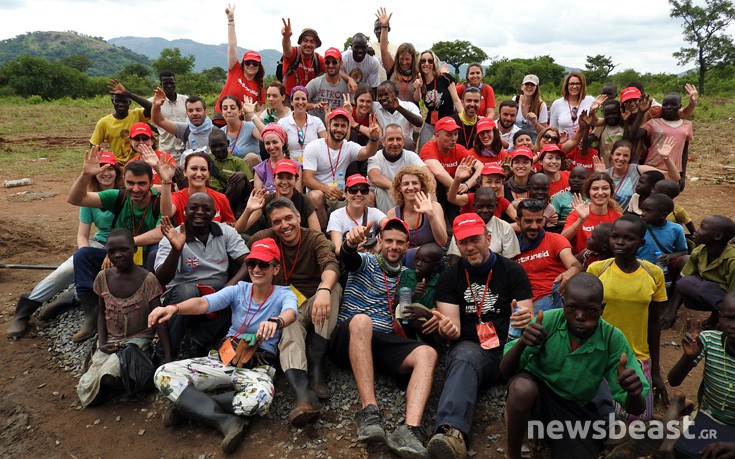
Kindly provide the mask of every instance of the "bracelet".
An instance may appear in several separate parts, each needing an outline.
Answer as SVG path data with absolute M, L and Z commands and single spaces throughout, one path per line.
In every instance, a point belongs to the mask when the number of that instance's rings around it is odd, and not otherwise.
M 228 19 L 228 23 L 234 23 L 234 19 Z
M 386 28 L 390 28 L 390 26 L 388 25 L 381 25 L 381 28 L 388 29 Z
M 379 138 L 370 137 L 367 139 L 371 142 L 378 142 L 379 140 Z
M 317 292 L 323 290 L 330 292 L 331 295 L 331 289 L 326 287 L 318 287 L 317 290 Z
M 284 321 L 280 316 L 276 316 L 268 319 L 269 322 L 273 322 L 277 324 L 277 329 L 279 330 L 283 329 L 285 325 Z

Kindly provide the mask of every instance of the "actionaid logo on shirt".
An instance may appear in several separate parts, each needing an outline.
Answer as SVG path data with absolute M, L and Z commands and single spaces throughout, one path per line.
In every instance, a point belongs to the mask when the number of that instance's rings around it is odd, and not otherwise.
M 459 163 L 458 161 L 455 161 L 451 163 L 442 163 L 442 165 L 446 168 L 456 167 L 460 164 Z
M 582 229 L 582 230 L 588 232 L 592 232 L 594 230 L 595 226 L 596 225 L 588 226 L 584 226 L 583 224 Z
M 518 263 L 523 263 L 551 256 L 550 255 L 548 249 L 543 251 L 535 254 L 518 258 Z

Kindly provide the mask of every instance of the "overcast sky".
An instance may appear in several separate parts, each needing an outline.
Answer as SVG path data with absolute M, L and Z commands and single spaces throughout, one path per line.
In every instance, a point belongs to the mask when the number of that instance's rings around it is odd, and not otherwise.
M 684 70 L 671 55 L 683 45 L 680 22 L 669 17 L 670 6 L 666 0 L 619 0 L 611 2 L 527 0 L 523 2 L 490 0 L 463 0 L 459 2 L 426 0 L 397 2 L 386 5 L 393 14 L 390 41 L 397 44 L 408 40 L 420 51 L 437 41 L 458 39 L 467 40 L 480 47 L 490 56 L 528 58 L 549 53 L 561 65 L 584 68 L 587 55 L 605 54 L 612 57 L 619 70 L 633 68 L 640 72 L 663 72 L 678 73 Z M 209 44 L 225 43 L 227 39 L 225 8 L 228 3 L 204 0 L 140 0 L 133 2 L 97 0 L 0 0 L 0 39 L 7 39 L 31 31 L 74 31 L 107 39 L 123 36 L 158 37 L 169 39 L 186 38 Z M 339 1 L 269 0 L 265 1 L 235 1 L 238 46 L 255 49 L 280 48 L 281 17 L 291 17 L 295 40 L 302 28 L 312 27 L 318 30 L 323 43 L 322 52 L 329 46 L 342 47 L 346 38 L 357 32 L 371 32 L 376 10 L 385 1 Z

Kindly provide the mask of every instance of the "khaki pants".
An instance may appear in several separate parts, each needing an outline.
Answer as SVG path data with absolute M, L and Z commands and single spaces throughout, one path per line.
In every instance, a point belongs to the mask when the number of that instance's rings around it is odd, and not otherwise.
M 279 357 L 282 370 L 297 369 L 307 371 L 306 346 L 307 327 L 313 325 L 315 333 L 328 340 L 336 326 L 342 291 L 341 285 L 337 282 L 331 291 L 330 306 L 330 312 L 328 318 L 319 325 L 313 324 L 311 314 L 314 296 L 305 301 L 299 308 L 298 320 L 282 330 L 282 338 L 279 343 Z

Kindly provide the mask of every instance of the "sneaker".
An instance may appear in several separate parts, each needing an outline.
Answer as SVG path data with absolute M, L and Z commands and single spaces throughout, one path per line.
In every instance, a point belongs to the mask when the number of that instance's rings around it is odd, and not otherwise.
M 421 426 L 411 426 L 403 424 L 396 428 L 393 433 L 386 437 L 387 446 L 397 455 L 404 458 L 428 458 L 428 450 L 422 445 L 426 440 L 426 434 Z
M 439 459 L 450 459 L 448 458 L 458 459 L 465 458 L 467 454 L 467 449 L 464 441 L 461 432 L 454 428 L 448 426 L 443 428 L 444 432 L 435 434 L 430 440 L 428 444 L 428 452 L 430 458 Z
M 381 425 L 382 418 L 376 405 L 371 404 L 356 413 L 355 418 L 357 425 L 357 440 L 363 442 L 372 443 L 385 441 L 385 432 Z

